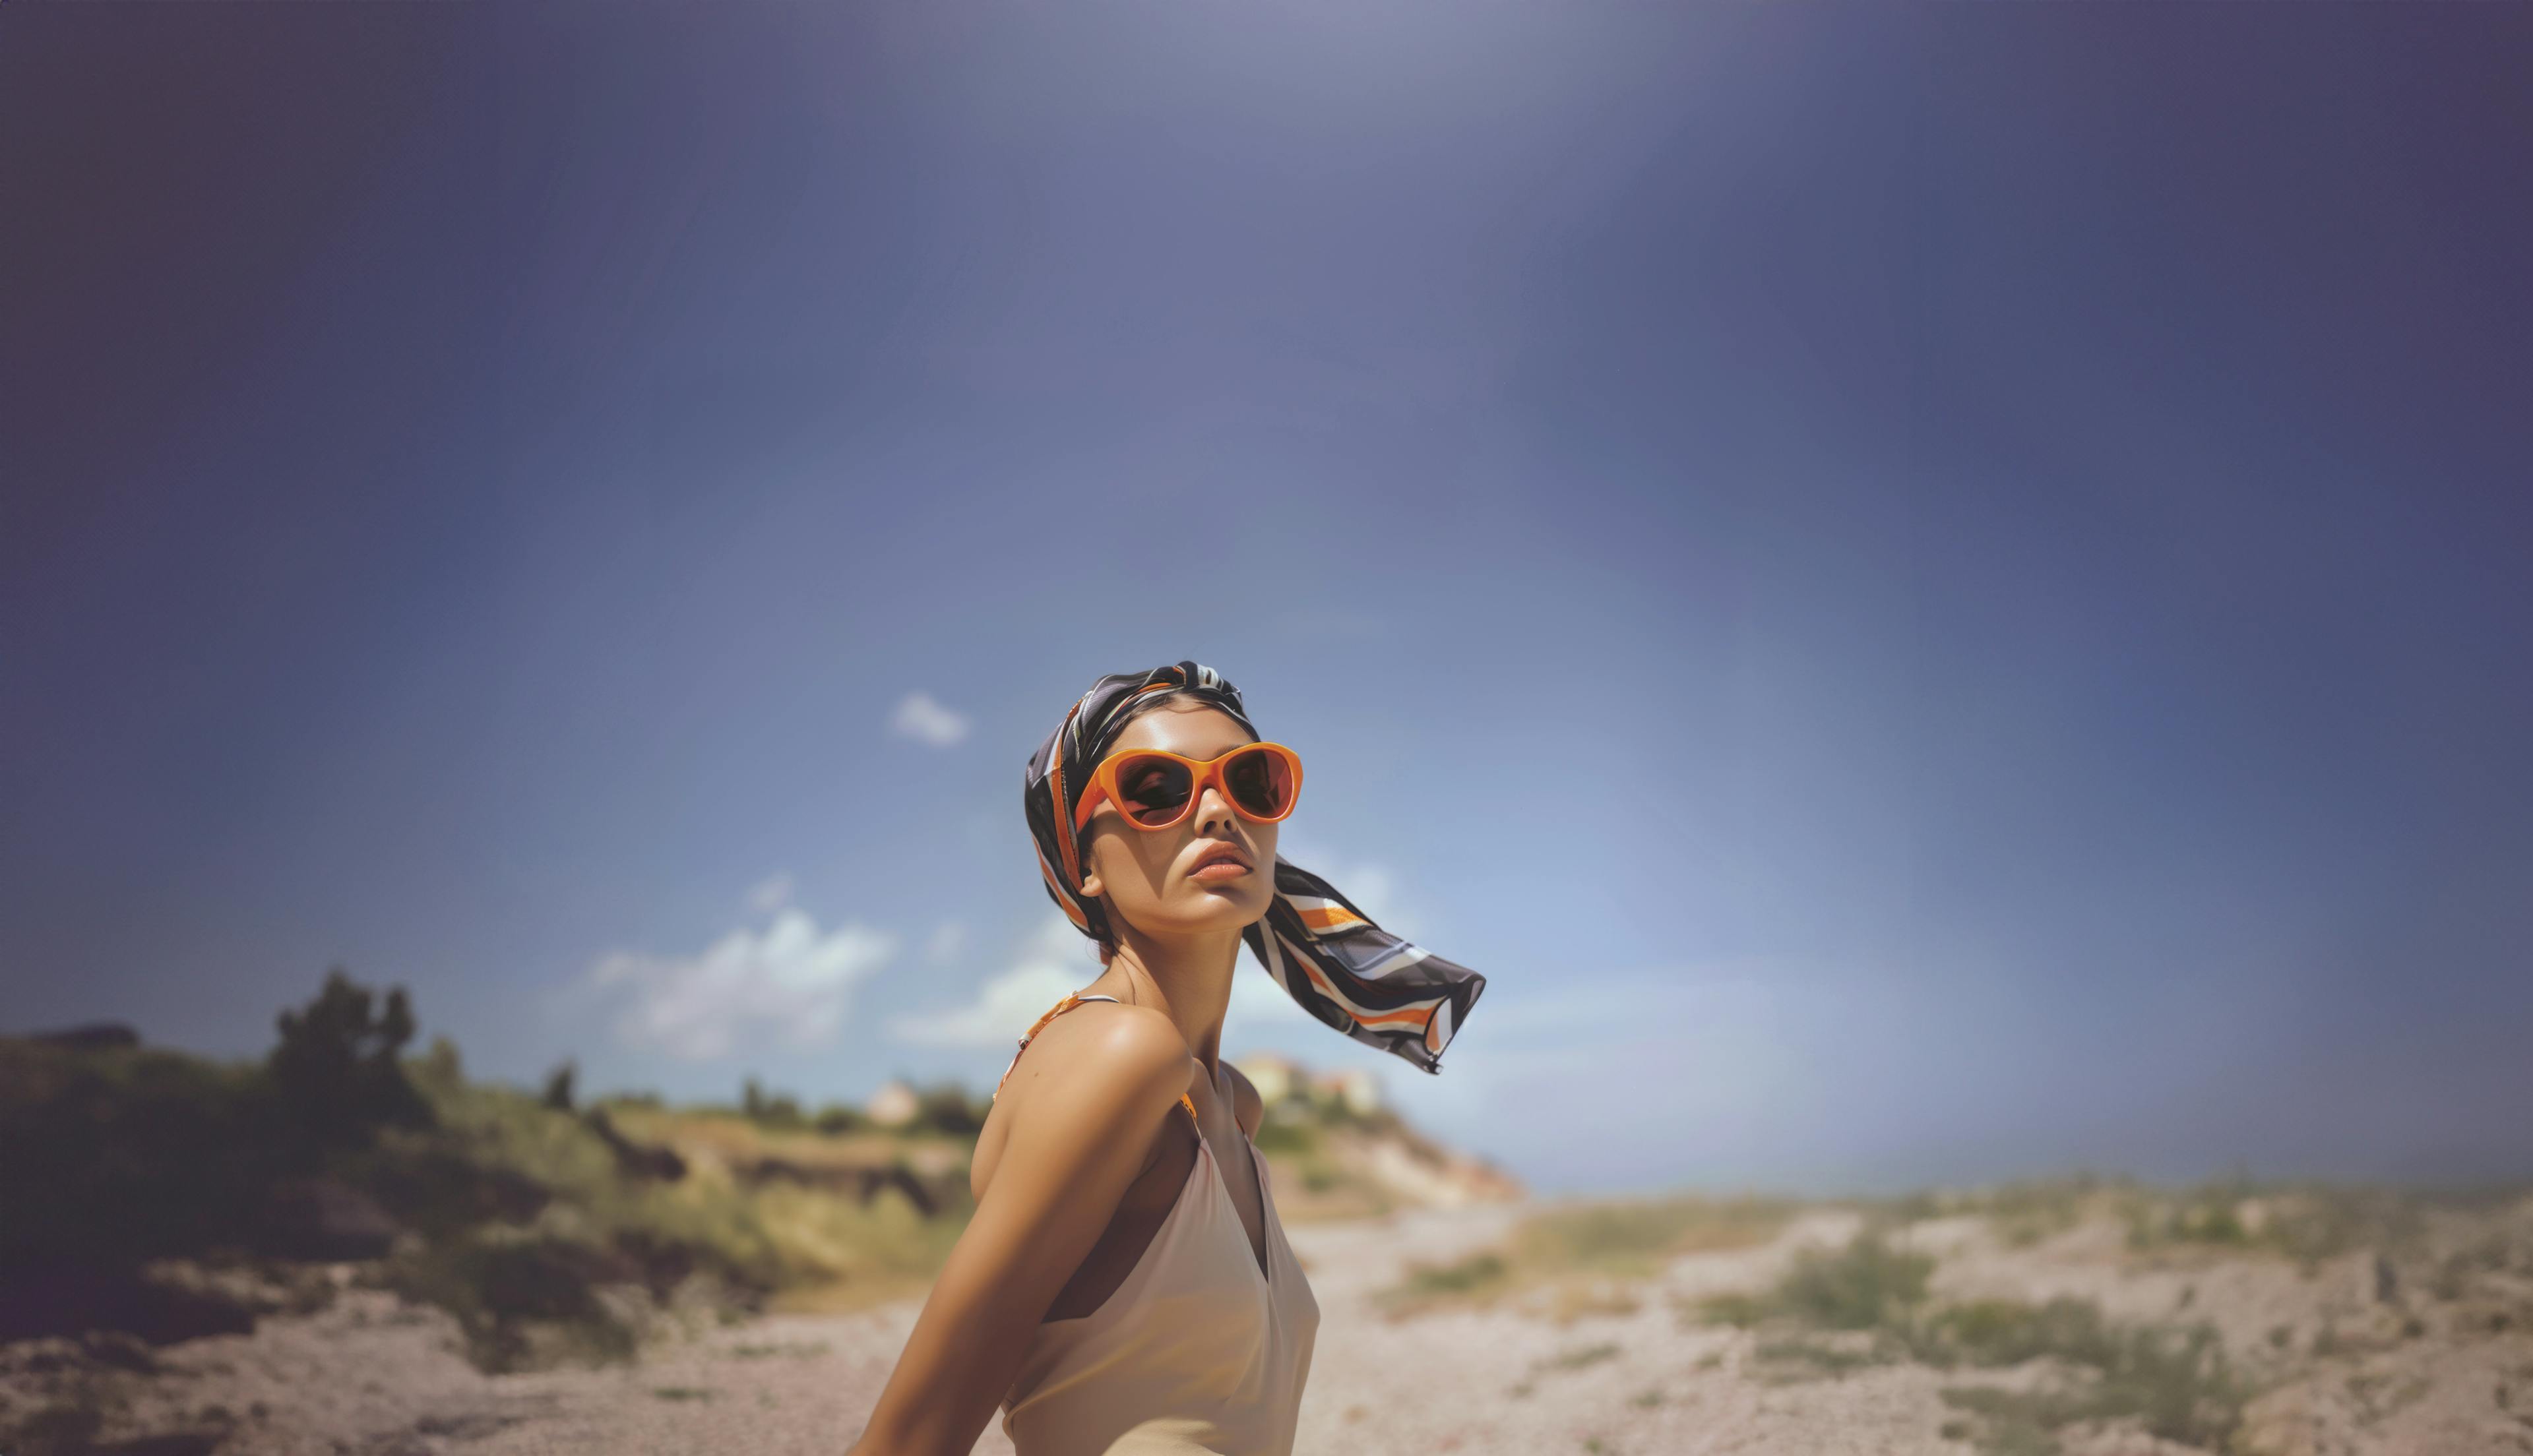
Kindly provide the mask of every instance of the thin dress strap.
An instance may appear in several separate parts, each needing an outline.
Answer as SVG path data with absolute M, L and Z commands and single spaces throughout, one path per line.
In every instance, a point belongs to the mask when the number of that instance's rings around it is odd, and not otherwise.
M 1068 993 L 1064 999 L 1039 1017 L 1019 1040 L 1019 1046 L 989 1098 L 998 1097 L 1000 1087 L 1007 1079 L 1029 1043 L 1040 1029 L 1056 1017 L 1087 1001 L 1118 1002 L 1116 997 L 1104 995 L 1084 995 L 1080 993 Z M 1192 1130 L 1197 1130 L 1201 1139 L 1202 1133 L 1191 1097 L 1184 1091 L 1178 1101 L 1190 1118 Z

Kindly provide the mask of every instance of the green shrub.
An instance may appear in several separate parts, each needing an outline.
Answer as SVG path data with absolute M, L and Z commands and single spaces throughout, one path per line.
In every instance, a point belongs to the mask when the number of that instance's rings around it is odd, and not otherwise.
M 1940 1392 L 1946 1405 L 1978 1418 L 1973 1422 L 1947 1423 L 1942 1433 L 1949 1439 L 1971 1439 L 1982 1456 L 2059 1456 L 2062 1448 L 2054 1430 L 2074 1419 L 2065 1401 L 2055 1393 L 2011 1391 L 1987 1387 L 1953 1387 Z
M 1768 1303 L 1760 1297 L 1744 1292 L 1732 1292 L 1709 1297 L 1697 1302 L 1694 1309 L 1699 1318 L 1708 1323 L 1729 1325 L 1745 1329 L 1754 1327 L 1771 1311 Z
M 631 1260 L 592 1244 L 550 1236 L 507 1237 L 497 1234 L 472 1234 L 390 1260 L 381 1281 L 406 1298 L 438 1306 L 455 1316 L 467 1340 L 470 1361 L 489 1373 L 525 1369 L 537 1348 L 533 1336 L 540 1331 L 559 1337 L 552 1341 L 592 1361 L 621 1360 L 633 1353 L 639 1334 L 598 1298 L 602 1283 L 639 1283 L 639 1270 Z
M 2107 1326 L 2090 1305 L 2062 1300 L 2018 1316 L 1990 1309 L 1989 1327 L 2009 1334 L 1990 1343 L 1981 1364 L 2011 1364 L 2013 1356 L 2048 1355 L 2078 1369 L 2075 1378 L 2025 1391 L 1958 1387 L 1941 1392 L 1947 1404 L 1979 1417 L 1974 1436 L 1983 1453 L 2056 1453 L 2058 1429 L 2079 1422 L 2135 1420 L 2155 1437 L 2209 1450 L 2228 1449 L 2250 1391 L 2233 1372 L 2216 1332 L 2206 1324 L 2185 1329 Z
M 1901 1359 L 1910 1352 L 1916 1309 L 1922 1301 L 1934 1261 L 1930 1256 L 1893 1250 L 1870 1224 L 1839 1251 L 1801 1250 L 1782 1277 L 1765 1293 L 1734 1292 L 1711 1296 L 1680 1308 L 1683 1315 L 1705 1323 L 1774 1331 L 1753 1350 L 1761 1362 L 1838 1374 L 1858 1367 Z M 1789 1330 L 1865 1335 L 1865 1340 L 1823 1341 L 1788 1334 Z
M 2324 1260 L 2366 1248 L 2385 1251 L 2415 1250 L 2425 1227 L 2419 1199 L 2393 1191 L 2296 1185 L 2260 1186 L 2238 1179 L 2205 1185 L 2176 1194 L 2133 1194 L 2127 1203 L 2128 1240 L 2132 1249 L 2147 1250 L 2183 1245 L 2264 1249 L 2288 1256 L 2310 1268 Z
M 2202 1324 L 2183 1331 L 2133 1327 L 2111 1346 L 2091 1403 L 2095 1417 L 2138 1415 L 2151 1434 L 2187 1445 L 2222 1450 L 2238 1425 L 2247 1393 L 2231 1371 L 2221 1340 L 2213 1328 Z
M 1937 1366 L 2009 1367 L 2036 1358 L 2051 1357 L 2082 1365 L 2102 1366 L 2111 1362 L 2117 1343 L 2095 1303 L 2063 1296 L 2036 1307 L 2017 1301 L 1985 1300 L 1948 1307 L 1931 1314 L 1914 1334 L 1911 1350 L 1920 1361 Z
M 1805 1324 L 1828 1329 L 1870 1330 L 1895 1321 L 1921 1301 L 1935 1261 L 1930 1256 L 1891 1250 L 1876 1234 L 1861 1233 L 1842 1251 L 1832 1253 L 1808 1250 L 1800 1253 L 1774 1293 L 1775 1307 Z

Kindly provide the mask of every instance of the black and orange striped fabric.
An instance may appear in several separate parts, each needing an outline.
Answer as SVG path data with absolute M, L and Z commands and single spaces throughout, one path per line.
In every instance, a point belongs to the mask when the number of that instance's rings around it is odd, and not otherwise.
M 1266 914 L 1242 933 L 1262 967 L 1313 1018 L 1350 1037 L 1399 1056 L 1429 1073 L 1439 1073 L 1441 1054 L 1464 1022 L 1487 982 L 1483 975 L 1386 932 L 1326 881 L 1278 855 L 1273 868 L 1274 897 Z M 1104 674 L 1078 700 L 1027 765 L 1025 807 L 1046 892 L 1077 928 L 1096 940 L 1106 928 L 1101 903 L 1079 898 L 1081 845 L 1070 826 L 1089 777 L 1129 722 L 1164 700 L 1193 697 L 1224 712 L 1260 738 L 1237 688 L 1209 667 L 1185 660 L 1143 672 Z

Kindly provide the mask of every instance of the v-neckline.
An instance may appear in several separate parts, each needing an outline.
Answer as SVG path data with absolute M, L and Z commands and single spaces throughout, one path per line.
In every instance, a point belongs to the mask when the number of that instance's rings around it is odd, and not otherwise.
M 1249 1173 L 1259 1186 L 1259 1243 L 1266 1247 L 1266 1254 L 1249 1248 L 1249 1232 L 1241 1224 L 1241 1204 L 1231 1194 L 1231 1173 L 1225 1173 L 1222 1157 L 1213 1157 L 1213 1144 L 1207 1142 L 1205 1132 L 1198 1132 L 1195 1144 L 1206 1149 L 1206 1161 L 1213 1165 L 1213 1185 L 1223 1191 L 1223 1210 L 1231 1214 L 1231 1228 L 1259 1280 L 1267 1289 L 1274 1289 L 1274 1229 L 1266 1225 L 1266 1180 L 1257 1177 L 1257 1151 L 1244 1131 L 1240 1146 L 1249 1149 Z
M 1234 1232 L 1243 1251 L 1251 1255 L 1250 1264 L 1257 1271 L 1261 1283 L 1270 1291 L 1274 1288 L 1271 1273 L 1273 1235 L 1265 1178 L 1259 1166 L 1256 1150 L 1245 1130 L 1239 1128 L 1235 1109 L 1234 1124 L 1248 1158 L 1259 1199 L 1261 1219 L 1260 1241 L 1265 1247 L 1263 1252 L 1251 1249 L 1245 1227 L 1239 1218 L 1236 1198 L 1226 1170 L 1200 1127 L 1198 1131 L 1200 1145 L 1213 1166 Z M 1218 1095 L 1229 1096 L 1221 1089 L 1221 1077 L 1217 1075 L 1212 1078 Z

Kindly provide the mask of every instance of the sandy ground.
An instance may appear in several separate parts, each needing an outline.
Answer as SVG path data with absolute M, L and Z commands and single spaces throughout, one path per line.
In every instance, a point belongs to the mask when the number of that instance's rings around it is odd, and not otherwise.
M 1297 1444 L 1300 1452 L 1623 1453 L 1970 1453 L 1969 1443 L 1945 1437 L 1945 1385 L 2029 1381 L 2036 1370 L 1954 1373 L 1896 1364 L 1797 1380 L 1758 1364 L 1753 1334 L 1681 1319 L 1679 1302 L 1766 1285 L 1799 1247 L 1841 1243 L 1856 1226 L 1852 1214 L 1808 1213 L 1767 1247 L 1679 1258 L 1658 1277 L 1625 1287 L 1637 1308 L 1559 1322 L 1538 1300 L 1387 1321 L 1370 1301 L 1414 1256 L 1446 1258 L 1493 1242 L 1525 1209 L 1503 1206 L 1403 1213 L 1387 1221 L 1288 1227 L 1324 1313 Z M 126 1409 L 104 1435 L 226 1428 L 218 1452 L 309 1456 L 507 1456 L 511 1453 L 839 1453 L 850 1443 L 893 1365 L 917 1309 L 906 1303 L 847 1315 L 789 1315 L 713 1328 L 654 1348 L 634 1367 L 484 1377 L 465 1364 L 446 1316 L 350 1289 L 316 1315 L 266 1318 L 254 1334 L 196 1340 L 158 1350 L 156 1374 L 101 1370 L 35 1343 L 0 1349 L 0 1405 L 23 1411 L 71 1380 L 109 1380 Z M 2238 1254 L 2144 1261 L 2122 1249 L 2117 1228 L 2088 1224 L 2030 1249 L 2007 1249 L 1979 1219 L 1919 1224 L 1909 1242 L 1941 1257 L 1934 1288 L 1945 1297 L 2081 1295 L 2122 1317 L 2214 1320 L 2238 1359 L 2275 1387 L 2252 1408 L 2244 1444 L 2275 1456 L 2447 1456 L 2533 1451 L 2533 1338 L 2505 1290 L 2457 1302 L 2386 1287 L 2370 1253 L 2304 1271 L 2281 1259 Z M 2182 1452 L 2135 1432 L 2075 1431 L 2069 1456 Z M 1009 1452 L 998 1427 L 989 1427 L 976 1452 Z

